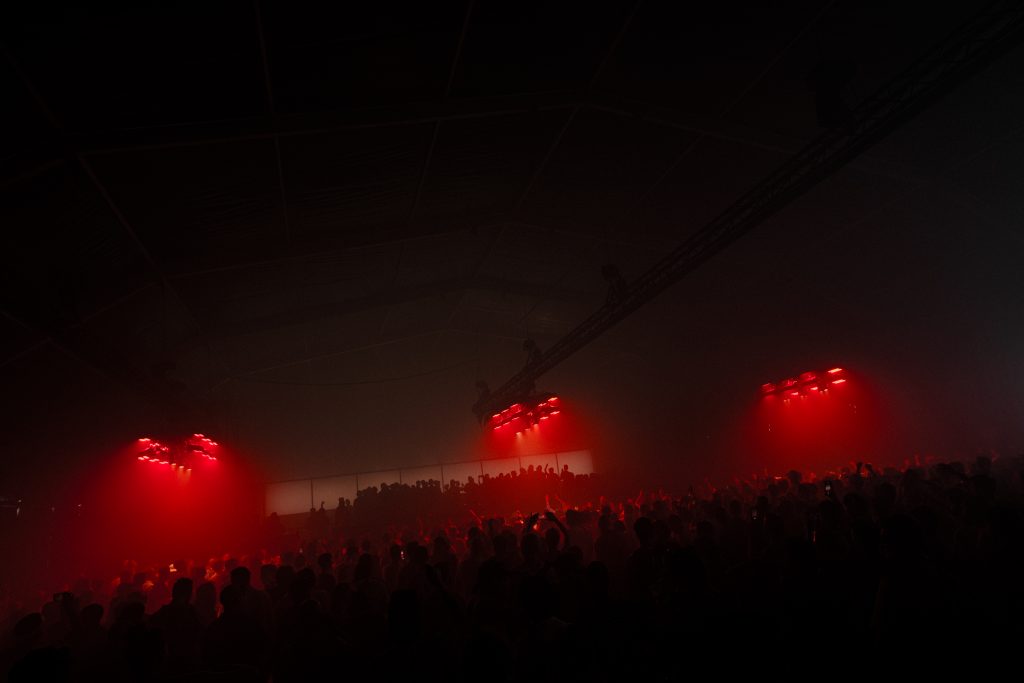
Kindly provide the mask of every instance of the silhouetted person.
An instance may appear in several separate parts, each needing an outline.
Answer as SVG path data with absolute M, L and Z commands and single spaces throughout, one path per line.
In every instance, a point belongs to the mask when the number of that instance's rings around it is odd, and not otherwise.
M 236 588 L 241 599 L 242 609 L 245 615 L 257 623 L 268 637 L 273 631 L 273 606 L 269 594 L 251 587 L 251 572 L 247 567 L 239 566 L 231 570 L 231 585 Z
M 235 671 L 248 672 L 255 676 L 263 670 L 267 653 L 266 649 L 267 642 L 263 631 L 257 622 L 245 614 L 242 593 L 235 585 L 227 585 L 221 591 L 219 599 L 224 611 L 205 632 L 202 645 L 203 658 L 207 666 L 218 672 L 230 672 Z
M 334 632 L 335 628 L 329 616 L 312 597 L 316 584 L 316 573 L 308 567 L 298 571 L 289 585 L 289 606 L 282 611 L 279 624 L 280 642 L 282 653 L 274 674 L 275 681 L 303 681 L 324 676 L 335 664 L 337 644 Z
M 150 626 L 161 633 L 164 644 L 168 670 L 172 673 L 178 674 L 194 670 L 200 665 L 200 636 L 203 626 L 196 608 L 191 604 L 193 593 L 193 581 L 188 578 L 180 578 L 173 584 L 171 602 L 158 610 L 150 620 Z
M 202 581 L 196 591 L 196 597 L 195 604 L 197 615 L 201 624 L 204 629 L 214 622 L 217 616 L 217 598 L 216 585 L 208 581 Z
M 330 594 L 336 586 L 336 580 L 333 571 L 333 556 L 329 553 L 321 553 L 317 559 L 317 564 L 320 571 L 317 577 L 317 589 Z

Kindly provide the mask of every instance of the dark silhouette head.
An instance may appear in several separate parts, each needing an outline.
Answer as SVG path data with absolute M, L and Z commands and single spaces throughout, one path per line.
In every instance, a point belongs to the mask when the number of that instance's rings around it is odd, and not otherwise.
M 249 588 L 251 579 L 251 572 L 246 566 L 238 566 L 230 571 L 231 584 L 244 591 L 244 590 Z
M 104 610 L 103 606 L 97 603 L 92 603 L 83 608 L 81 612 L 81 619 L 83 626 L 90 627 L 99 627 L 102 621 Z
M 276 579 L 277 567 L 272 564 L 265 564 L 260 567 L 260 577 L 261 583 L 264 589 L 268 589 L 275 585 Z
M 331 571 L 333 560 L 331 553 L 323 553 L 318 556 L 317 563 L 321 570 L 321 571 L 326 573 Z
M 637 538 L 642 544 L 646 544 L 652 541 L 654 537 L 654 526 L 652 521 L 646 517 L 640 517 L 635 521 L 633 526 L 634 532 Z
M 194 585 L 192 579 L 188 578 L 181 578 L 174 582 L 172 590 L 172 602 L 182 604 L 189 604 L 192 598 Z
M 220 593 L 220 602 L 223 607 L 224 615 L 231 615 L 236 613 L 242 604 L 242 594 L 239 588 L 232 584 L 229 584 L 222 589 Z
M 209 581 L 201 582 L 196 590 L 196 600 L 216 603 L 216 598 L 217 596 L 215 584 Z
M 16 624 L 14 628 L 14 635 L 17 640 L 30 642 L 38 638 L 42 631 L 43 623 L 43 619 L 41 614 L 37 612 L 33 612 L 21 618 Z

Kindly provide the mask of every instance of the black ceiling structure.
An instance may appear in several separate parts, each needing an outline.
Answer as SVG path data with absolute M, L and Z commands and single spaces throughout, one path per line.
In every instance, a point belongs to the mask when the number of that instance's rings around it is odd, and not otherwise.
M 1024 10 L 1014 3 L 995 3 L 982 10 L 888 84 L 852 109 L 844 111 L 830 127 L 721 214 L 631 283 L 625 281 L 617 272 L 609 284 L 609 296 L 604 305 L 546 351 L 538 351 L 521 370 L 474 408 L 479 420 L 531 392 L 541 376 L 666 289 L 837 170 L 948 91 L 1001 56 L 1020 41 L 1024 27 Z
M 44 377 L 58 386 L 73 367 L 173 417 L 195 404 L 231 413 L 231 400 L 249 400 L 260 384 L 357 385 L 419 376 L 452 377 L 452 397 L 467 420 L 476 377 L 497 383 L 522 368 L 524 338 L 550 349 L 608 300 L 601 267 L 611 262 L 633 284 L 772 173 L 833 128 L 825 104 L 862 112 L 873 95 L 977 15 L 977 3 L 772 3 L 566 2 L 318 3 L 230 0 L 217 3 L 149 3 L 122 8 L 31 6 L 14 9 L 0 28 L 0 89 L 6 97 L 0 134 L 0 218 L 5 242 L 0 313 L 0 366 L 19 391 Z M 956 175 L 963 169 L 991 161 L 1013 178 L 1014 156 L 998 156 L 1020 138 L 1019 51 L 1011 51 L 885 145 L 858 156 L 837 180 L 835 215 L 858 221 L 857 198 L 894 202 L 912 186 L 958 182 L 972 211 L 1007 225 L 1018 215 L 1012 188 Z M 756 245 L 820 242 L 850 229 L 838 223 L 814 231 L 776 231 Z M 745 286 L 764 275 L 744 252 L 714 268 L 735 269 Z M 707 326 L 718 324 L 720 305 L 686 300 Z M 611 334 L 606 342 L 628 355 L 634 342 Z M 800 282 L 800 273 L 770 282 Z

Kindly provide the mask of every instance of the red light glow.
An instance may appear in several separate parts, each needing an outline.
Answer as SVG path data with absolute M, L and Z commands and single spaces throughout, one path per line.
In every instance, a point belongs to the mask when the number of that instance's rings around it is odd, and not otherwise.
M 843 370 L 842 368 L 837 367 L 829 370 L 828 371 L 829 374 L 836 374 L 844 371 Z
M 251 520 L 261 516 L 264 495 L 262 481 L 242 458 L 224 456 L 224 463 L 200 464 L 194 450 L 200 442 L 188 431 L 160 436 L 160 444 L 154 443 L 157 437 L 129 437 L 107 457 L 93 458 L 88 468 L 83 467 L 77 487 L 84 491 L 82 517 L 88 525 L 71 518 L 59 537 L 68 563 L 67 575 L 106 575 L 113 560 L 130 557 L 146 567 L 155 566 L 168 567 L 168 558 L 190 557 L 203 558 L 217 556 L 225 550 L 224 538 L 238 539 L 239 544 L 255 547 L 257 538 Z M 231 445 L 230 440 L 223 445 L 226 453 Z M 186 568 L 176 564 L 180 573 Z
M 832 381 L 831 384 L 835 385 L 838 384 L 842 384 L 846 382 L 846 380 L 841 378 L 842 379 L 837 379 Z

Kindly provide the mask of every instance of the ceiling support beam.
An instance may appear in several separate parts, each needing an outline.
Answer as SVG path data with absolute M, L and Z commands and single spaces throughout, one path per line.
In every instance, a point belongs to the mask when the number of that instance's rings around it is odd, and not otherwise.
M 704 227 L 698 230 L 615 297 L 540 355 L 539 360 L 519 371 L 492 393 L 487 401 L 476 410 L 479 419 L 532 391 L 537 379 L 704 263 L 840 169 L 884 137 L 1019 43 L 1024 35 L 1024 5 L 1010 0 L 997 0 L 977 14 L 888 83 L 854 109 L 843 124 L 825 131 Z

